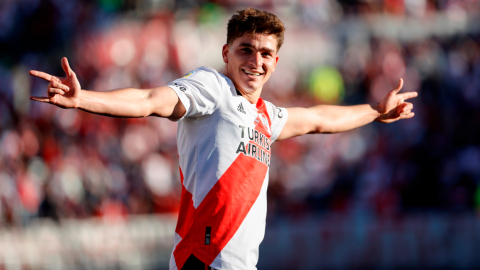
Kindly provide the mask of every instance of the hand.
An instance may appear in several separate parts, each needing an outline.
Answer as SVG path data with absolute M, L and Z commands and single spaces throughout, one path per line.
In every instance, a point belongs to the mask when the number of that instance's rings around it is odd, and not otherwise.
M 374 121 L 385 123 L 389 123 L 394 122 L 401 119 L 406 119 L 411 118 L 415 115 L 412 111 L 413 107 L 413 104 L 408 102 L 403 102 L 407 99 L 416 97 L 419 94 L 416 92 L 410 92 L 398 94 L 403 86 L 403 79 L 399 79 L 399 82 L 396 88 L 387 93 L 383 99 L 376 105 L 377 110 L 381 115 Z
M 59 78 L 40 71 L 31 70 L 29 74 L 43 79 L 49 82 L 47 89 L 47 93 L 48 97 L 43 97 L 31 96 L 30 99 L 36 101 L 48 103 L 53 104 L 59 107 L 64 108 L 77 108 L 79 104 L 79 96 L 81 91 L 81 87 L 76 75 L 70 67 L 67 58 L 63 57 L 61 61 L 62 67 L 66 74 L 66 78 Z

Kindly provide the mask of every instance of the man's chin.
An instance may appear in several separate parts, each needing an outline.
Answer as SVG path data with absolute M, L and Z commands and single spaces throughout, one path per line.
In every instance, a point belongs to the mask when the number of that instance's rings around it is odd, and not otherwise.
M 244 92 L 248 93 L 246 94 L 251 94 L 257 91 L 256 89 L 259 89 L 255 87 L 246 87 L 245 89 L 244 87 Z
M 240 92 L 247 94 L 251 94 L 257 91 L 262 88 L 263 84 L 259 82 L 245 81 L 243 81 L 242 84 L 235 85 L 243 91 Z

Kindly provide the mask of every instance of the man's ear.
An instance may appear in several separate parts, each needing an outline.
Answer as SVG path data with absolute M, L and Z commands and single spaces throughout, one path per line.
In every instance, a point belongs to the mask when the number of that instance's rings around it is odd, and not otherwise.
M 274 67 L 272 71 L 273 72 L 274 72 L 276 67 L 278 63 L 279 57 L 277 54 L 275 57 L 275 62 Z
M 228 44 L 224 44 L 222 50 L 222 56 L 224 63 L 228 63 L 228 58 L 229 46 Z

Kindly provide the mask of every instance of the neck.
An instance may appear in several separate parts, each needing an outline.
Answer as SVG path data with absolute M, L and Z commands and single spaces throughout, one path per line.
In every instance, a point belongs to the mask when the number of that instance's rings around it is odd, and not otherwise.
M 257 104 L 258 100 L 260 97 L 260 96 L 262 89 L 259 89 L 253 92 L 254 93 L 249 93 L 238 87 L 234 81 L 234 84 L 236 88 L 241 94 L 244 98 L 252 104 Z

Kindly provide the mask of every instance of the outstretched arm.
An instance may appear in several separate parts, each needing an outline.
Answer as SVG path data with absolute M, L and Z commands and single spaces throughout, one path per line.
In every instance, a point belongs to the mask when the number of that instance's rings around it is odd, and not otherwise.
M 68 64 L 68 60 L 64 57 L 62 60 L 62 66 L 66 74 L 66 78 L 59 78 L 40 71 L 30 71 L 31 75 L 41 78 L 50 82 L 47 88 L 48 97 L 30 97 L 31 100 L 53 104 L 62 108 L 77 108 L 89 112 L 102 115 L 117 117 L 145 117 L 150 115 L 164 117 L 173 120 L 180 118 L 186 112 L 185 108 L 172 88 L 166 87 L 161 87 L 150 89 L 139 89 L 129 88 L 104 92 L 98 92 L 82 90 L 79 82 L 75 74 Z
M 288 119 L 284 127 L 277 140 L 285 139 L 306 134 L 317 133 L 337 133 L 353 129 L 367 124 L 373 121 L 385 123 L 390 123 L 398 120 L 411 118 L 414 116 L 412 103 L 404 102 L 404 100 L 418 96 L 416 92 L 399 93 L 403 85 L 403 81 L 401 78 L 397 87 L 389 92 L 378 104 L 367 104 L 351 106 L 319 105 L 308 108 L 287 108 L 289 114 Z

